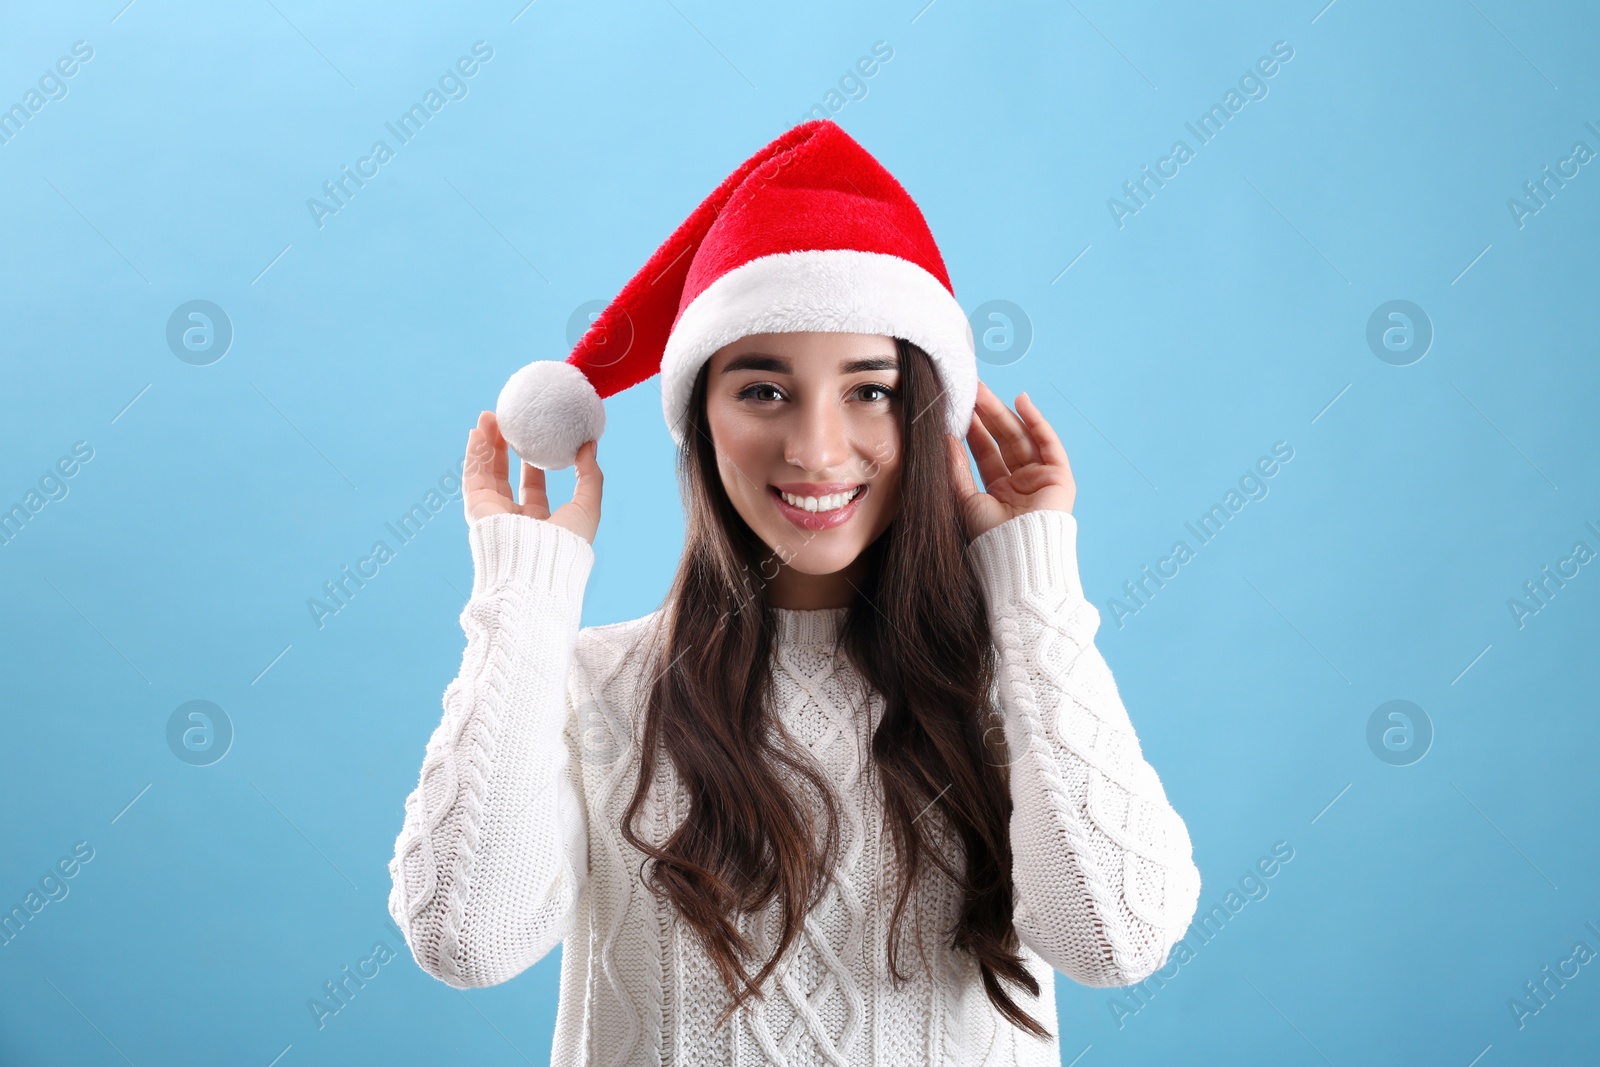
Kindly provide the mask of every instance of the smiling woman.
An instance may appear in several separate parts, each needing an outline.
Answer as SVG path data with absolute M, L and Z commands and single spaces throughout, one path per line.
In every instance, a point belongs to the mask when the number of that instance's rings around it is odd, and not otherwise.
M 506 982 L 563 945 L 553 1064 L 1059 1064 L 1053 969 L 1089 986 L 1129 985 L 1156 971 L 1193 916 L 1200 885 L 1187 831 L 1146 760 L 1094 638 L 1100 619 L 1078 580 L 1073 476 L 1062 441 L 1025 393 L 1014 411 L 977 380 L 973 337 L 921 212 L 887 171 L 831 122 L 800 125 L 740 166 L 651 257 L 563 361 L 524 366 L 469 434 L 463 493 L 475 582 L 461 619 L 468 643 L 396 842 L 389 907 L 420 967 L 458 988 Z M 606 397 L 659 373 L 685 511 L 685 547 L 662 606 L 632 621 L 582 627 L 583 594 L 595 559 L 604 478 L 596 460 Z M 551 510 L 543 470 L 576 464 L 574 499 Z M 620 322 L 634 327 L 624 359 L 602 344 Z M 511 496 L 508 442 L 520 458 L 521 501 Z M 985 485 L 976 487 L 963 435 Z
M 881 535 L 898 510 L 901 424 L 899 355 L 895 338 L 852 333 L 800 332 L 749 335 L 715 352 L 706 365 L 705 410 L 722 484 L 740 517 L 781 563 L 767 593 L 770 603 L 795 609 L 848 605 L 867 561 L 861 553 Z

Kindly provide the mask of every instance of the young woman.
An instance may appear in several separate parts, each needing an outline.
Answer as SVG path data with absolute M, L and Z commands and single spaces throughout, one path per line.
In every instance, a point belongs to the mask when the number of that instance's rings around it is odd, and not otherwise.
M 817 329 L 745 330 L 769 313 L 725 314 L 685 358 L 695 323 L 692 266 L 662 345 L 637 332 L 660 367 L 687 514 L 685 553 L 662 608 L 626 623 L 579 626 L 603 496 L 596 435 L 575 449 L 575 497 L 552 512 L 541 467 L 521 461 L 521 502 L 512 496 L 502 419 L 486 411 L 469 435 L 463 487 L 475 581 L 461 620 L 468 642 L 397 839 L 390 909 L 420 967 L 457 988 L 504 983 L 563 945 L 554 1064 L 1059 1064 L 1052 968 L 1088 986 L 1130 985 L 1156 971 L 1193 916 L 1199 888 L 1187 831 L 1142 752 L 1109 670 L 1092 641 L 1100 620 L 1077 576 L 1073 478 L 1059 438 L 1025 393 L 1013 411 L 973 378 L 963 403 L 961 363 L 929 332 L 924 340 L 848 328 L 875 319 L 844 315 Z M 985 488 L 977 489 L 954 420 L 961 417 Z

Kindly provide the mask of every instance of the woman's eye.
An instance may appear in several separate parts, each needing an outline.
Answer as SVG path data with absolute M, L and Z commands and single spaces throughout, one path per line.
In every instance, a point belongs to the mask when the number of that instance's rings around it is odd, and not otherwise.
M 769 403 L 782 398 L 782 392 L 770 383 L 755 383 L 744 388 L 735 395 L 738 400 L 752 400 L 761 404 Z M 865 397 L 871 402 L 892 399 L 896 394 L 887 387 L 874 383 L 866 383 L 856 389 L 858 395 L 865 393 L 874 393 L 879 395 Z

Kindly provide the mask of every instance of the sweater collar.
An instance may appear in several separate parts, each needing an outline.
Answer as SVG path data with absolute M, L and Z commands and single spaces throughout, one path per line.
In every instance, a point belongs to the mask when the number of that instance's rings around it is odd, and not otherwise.
M 802 609 L 772 608 L 776 624 L 775 643 L 781 646 L 791 646 L 833 649 L 849 608 L 843 606 L 834 608 Z

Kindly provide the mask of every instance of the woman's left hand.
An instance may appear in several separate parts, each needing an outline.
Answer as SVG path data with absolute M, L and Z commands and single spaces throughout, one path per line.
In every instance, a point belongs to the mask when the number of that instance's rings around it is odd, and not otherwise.
M 1075 500 L 1075 483 L 1064 447 L 1047 421 L 1025 392 L 1018 397 L 1016 414 L 980 380 L 973 420 L 967 438 L 987 491 L 977 490 L 962 444 L 952 433 L 947 435 L 969 541 L 1017 515 L 1040 510 L 1057 510 L 1070 513 Z

